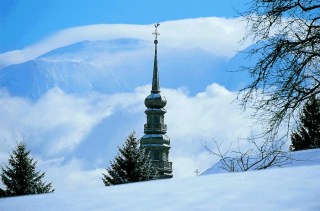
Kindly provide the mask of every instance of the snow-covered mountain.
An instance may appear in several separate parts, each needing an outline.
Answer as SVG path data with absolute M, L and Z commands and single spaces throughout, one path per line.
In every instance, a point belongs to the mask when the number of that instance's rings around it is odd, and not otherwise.
M 90 91 L 108 92 L 123 91 L 125 86 L 123 82 L 125 78 L 121 81 L 121 77 L 114 67 L 109 67 L 114 61 L 107 61 L 114 59 L 109 54 L 116 54 L 125 47 L 127 51 L 134 50 L 129 46 L 134 44 L 136 40 L 117 40 L 113 41 L 86 41 L 74 44 L 69 46 L 54 50 L 33 60 L 20 64 L 12 65 L 0 70 L 0 84 L 2 88 L 6 88 L 11 95 L 28 97 L 33 99 L 37 98 L 50 89 L 54 87 L 58 87 L 68 93 L 82 93 Z M 102 61 L 107 60 L 105 66 L 97 61 Z
M 0 70 L 0 89 L 5 87 L 11 95 L 26 97 L 33 99 L 37 99 L 44 93 L 54 87 L 58 87 L 67 93 L 84 93 L 94 91 L 104 93 L 113 93 L 127 91 L 131 91 L 136 87 L 150 83 L 152 75 L 154 48 L 152 43 L 135 39 L 117 39 L 106 41 L 84 41 L 53 50 L 37 58 L 21 64 L 11 65 Z M 181 49 L 163 48 L 159 44 L 159 63 L 161 82 L 162 86 L 174 88 L 184 87 L 188 87 L 191 94 L 204 89 L 207 85 L 216 82 L 221 84 L 232 90 L 238 89 L 245 79 L 245 73 L 233 73 L 227 72 L 225 66 L 229 60 L 225 57 L 220 57 L 200 49 Z M 232 59 L 232 67 L 236 66 Z

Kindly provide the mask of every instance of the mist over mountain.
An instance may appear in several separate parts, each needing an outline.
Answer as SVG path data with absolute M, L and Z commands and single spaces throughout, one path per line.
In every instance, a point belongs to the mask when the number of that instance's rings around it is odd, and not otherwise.
M 94 91 L 107 94 L 122 92 L 132 91 L 135 87 L 151 83 L 153 63 L 154 49 L 153 44 L 137 39 L 116 39 L 107 41 L 83 41 L 64 47 L 53 50 L 33 60 L 28 61 L 24 63 L 13 65 L 0 69 L 0 88 L 4 88 L 13 96 L 17 96 L 26 97 L 35 100 L 52 88 L 57 87 L 67 93 L 76 94 L 82 94 Z M 201 49 L 186 49 L 162 48 L 160 42 L 158 52 L 161 86 L 173 88 L 187 87 L 190 94 L 197 93 L 213 82 L 219 83 L 231 90 L 236 90 L 245 78 L 244 73 L 230 73 L 228 67 L 228 58 L 216 56 Z M 232 68 L 237 65 L 232 63 Z
M 124 46 L 128 49 L 129 41 L 117 42 L 84 41 L 75 44 L 54 50 L 33 60 L 20 64 L 12 65 L 0 70 L 0 82 L 1 86 L 7 89 L 11 95 L 26 97 L 33 99 L 37 99 L 48 90 L 57 87 L 68 93 L 83 93 L 93 91 L 107 93 L 119 91 L 123 91 L 124 87 L 119 76 L 114 74 L 115 68 L 109 67 L 114 61 L 107 62 L 112 59 L 108 54 L 119 52 Z M 106 57 L 106 66 L 98 62 L 102 57 Z

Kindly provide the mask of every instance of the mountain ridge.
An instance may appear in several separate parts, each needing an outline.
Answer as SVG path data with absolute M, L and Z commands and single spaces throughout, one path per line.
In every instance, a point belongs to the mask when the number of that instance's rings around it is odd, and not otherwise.
M 72 93 L 80 94 L 94 91 L 107 94 L 132 90 L 136 87 L 150 83 L 152 75 L 153 61 L 154 52 L 153 45 L 149 45 L 142 40 L 132 39 L 117 39 L 112 41 L 83 41 L 69 46 L 56 49 L 27 62 L 21 64 L 11 65 L 0 70 L 0 88 L 5 88 L 13 96 L 25 97 L 36 100 L 47 91 L 53 88 L 57 87 L 68 93 Z M 185 50 L 163 49 L 159 45 L 158 56 L 161 82 L 161 86 L 178 88 L 181 87 L 188 87 L 191 91 L 195 93 L 215 81 L 221 80 L 226 72 L 220 71 L 222 66 L 228 61 L 225 57 L 218 57 L 199 49 Z

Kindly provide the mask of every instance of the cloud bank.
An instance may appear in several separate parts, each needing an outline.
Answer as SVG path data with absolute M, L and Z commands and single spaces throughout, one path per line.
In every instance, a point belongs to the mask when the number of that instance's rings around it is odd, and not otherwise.
M 185 49 L 201 49 L 209 52 L 215 55 L 224 56 L 231 58 L 238 51 L 252 44 L 248 41 L 240 46 L 239 42 L 245 34 L 245 24 L 241 18 L 225 18 L 211 17 L 209 18 L 185 19 L 186 20 L 169 21 L 161 23 L 160 32 L 160 37 L 163 47 Z M 153 30 L 153 25 L 108 24 L 99 24 L 97 25 L 91 25 L 69 28 L 58 32 L 32 45 L 20 50 L 15 50 L 0 54 L 0 67 L 4 67 L 13 64 L 21 63 L 35 58 L 52 50 L 85 40 L 109 40 L 125 38 L 130 38 L 142 40 L 152 43 L 153 37 L 151 34 Z
M 0 96 L 0 112 L 3 120 L 0 124 L 1 135 L 0 140 L 5 141 L 11 140 L 14 143 L 22 138 L 33 142 L 34 145 L 38 145 L 43 147 L 47 154 L 55 154 L 67 151 L 72 151 L 101 119 L 111 114 L 111 107 L 104 104 L 103 101 L 97 101 L 95 96 L 78 97 L 66 94 L 58 88 L 54 88 L 41 97 L 38 102 L 32 102 L 24 98 L 12 97 L 5 93 Z
M 35 155 L 39 159 L 41 168 L 47 172 L 47 180 L 52 181 L 58 191 L 82 188 L 84 183 L 88 186 L 104 185 L 100 181 L 101 174 L 107 166 L 109 160 L 113 159 L 109 154 L 116 154 L 110 149 L 101 149 L 91 153 L 96 154 L 106 153 L 105 158 L 97 157 L 89 166 L 85 166 L 87 157 L 73 154 L 83 142 L 88 141 L 86 137 L 103 121 L 114 121 L 109 118 L 120 113 L 126 117 L 133 113 L 138 114 L 135 119 L 131 119 L 126 122 L 133 129 L 142 128 L 145 120 L 143 100 L 149 94 L 150 85 L 136 88 L 134 92 L 105 95 L 94 93 L 82 96 L 69 95 L 56 88 L 51 90 L 36 102 L 31 102 L 23 98 L 12 97 L 2 92 L 0 99 L 2 120 L 0 126 L 0 163 L 6 163 L 8 154 L 15 145 L 16 140 L 22 134 Z M 204 148 L 204 144 L 214 139 L 222 142 L 226 145 L 237 141 L 239 137 L 245 137 L 249 135 L 252 129 L 252 121 L 246 118 L 245 114 L 242 114 L 234 100 L 236 94 L 215 83 L 214 82 L 203 91 L 193 96 L 189 96 L 187 89 L 174 89 L 162 88 L 162 94 L 168 99 L 167 110 L 165 121 L 168 126 L 168 134 L 171 139 L 172 148 L 170 153 L 173 164 L 175 177 L 194 176 L 196 168 L 202 171 L 211 166 L 216 159 L 209 154 Z M 122 142 L 127 135 L 125 132 L 116 138 L 117 142 L 112 143 L 114 149 L 122 144 Z M 111 123 L 109 130 L 116 130 L 122 123 L 116 121 Z M 100 137 L 102 142 L 106 141 L 105 137 Z M 142 136 L 141 131 L 137 136 Z

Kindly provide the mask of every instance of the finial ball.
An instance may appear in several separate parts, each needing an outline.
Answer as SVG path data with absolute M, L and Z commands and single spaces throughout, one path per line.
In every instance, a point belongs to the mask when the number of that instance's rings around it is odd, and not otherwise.
M 158 44 L 158 40 L 154 40 L 154 44 Z

